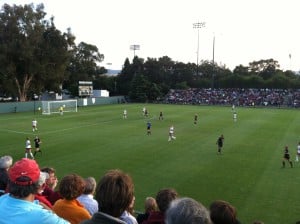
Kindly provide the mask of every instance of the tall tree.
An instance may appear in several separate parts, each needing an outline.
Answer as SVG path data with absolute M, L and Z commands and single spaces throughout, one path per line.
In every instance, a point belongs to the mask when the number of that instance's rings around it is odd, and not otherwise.
M 131 82 L 136 74 L 143 74 L 144 72 L 144 60 L 135 56 L 133 59 L 132 64 L 127 57 L 126 60 L 125 60 L 123 68 L 116 81 L 118 86 L 118 91 L 119 93 L 124 95 L 128 95 L 129 92 L 131 87 Z
M 52 87 L 58 88 L 60 79 L 62 80 L 64 68 L 68 60 L 67 52 L 69 43 L 72 42 L 73 36 L 70 40 L 70 35 L 61 34 L 55 27 L 53 22 L 53 18 L 49 21 L 45 19 L 44 5 L 40 4 L 35 7 L 33 4 L 21 6 L 4 4 L 0 12 L 0 78 L 3 84 L 7 82 L 6 91 L 15 96 L 19 96 L 20 101 L 26 101 L 28 96 L 33 92 L 39 91 L 43 89 L 43 83 L 47 83 L 54 79 L 57 82 L 52 82 Z
M 67 70 L 70 74 L 69 79 L 65 81 L 64 86 L 68 88 L 68 89 L 73 95 L 77 95 L 78 91 L 78 81 L 95 81 L 102 78 L 100 75 L 107 71 L 102 67 L 98 66 L 104 59 L 104 55 L 99 52 L 97 46 L 93 45 L 84 42 L 80 42 L 73 50 L 71 60 Z M 96 83 L 100 82 L 98 80 Z
M 250 75 L 249 71 L 249 67 L 241 65 L 237 66 L 236 66 L 233 71 L 233 74 L 242 76 L 246 76 Z
M 131 83 L 131 89 L 129 93 L 130 98 L 139 102 L 143 102 L 148 101 L 148 97 L 147 93 L 149 89 L 150 84 L 146 78 L 141 74 L 137 73 L 138 74 L 135 74 L 133 79 Z
M 250 62 L 249 65 L 250 72 L 256 74 L 260 76 L 265 80 L 270 78 L 274 75 L 275 75 L 276 70 L 280 68 L 280 66 L 276 60 L 272 59 L 265 59 L 267 60 L 262 60 Z
M 61 31 L 57 30 L 53 22 L 53 19 L 51 19 L 51 25 L 47 27 L 43 35 L 43 40 L 41 46 L 39 46 L 40 51 L 38 55 L 40 55 L 39 60 L 40 71 L 37 75 L 35 79 L 34 86 L 38 92 L 45 90 L 51 90 L 57 92 L 61 92 L 62 85 L 64 81 L 68 78 L 68 74 L 66 69 L 70 62 L 71 54 L 72 50 L 75 46 L 74 42 L 75 38 L 69 29 L 67 33 L 61 33 Z

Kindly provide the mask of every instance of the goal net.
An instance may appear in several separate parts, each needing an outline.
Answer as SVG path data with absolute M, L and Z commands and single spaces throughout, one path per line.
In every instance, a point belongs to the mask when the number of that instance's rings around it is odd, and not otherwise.
M 55 113 L 60 113 L 60 109 L 61 107 L 63 108 L 63 112 L 77 112 L 77 100 L 62 100 L 58 101 L 42 101 L 42 114 L 49 115 Z

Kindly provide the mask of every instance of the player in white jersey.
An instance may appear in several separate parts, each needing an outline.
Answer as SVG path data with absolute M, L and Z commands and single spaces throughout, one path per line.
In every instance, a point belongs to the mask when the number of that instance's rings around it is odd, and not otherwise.
M 32 121 L 32 130 L 33 132 L 38 130 L 37 127 L 37 120 L 35 119 L 33 120 Z
M 31 148 L 31 143 L 28 137 L 26 138 L 25 147 L 25 158 L 27 158 L 29 153 L 29 155 L 30 155 L 33 160 L 34 158 L 34 157 L 31 151 L 32 147 Z
M 147 107 L 143 107 L 142 111 L 142 115 L 145 116 L 146 108 Z
M 237 120 L 237 112 L 233 112 L 233 119 L 235 123 Z
M 296 158 L 296 162 L 300 161 L 299 160 L 300 152 L 300 143 L 299 141 L 297 148 Z
M 124 109 L 123 114 L 123 119 L 127 119 L 127 111 L 128 110 Z
M 168 141 L 175 140 L 176 138 L 174 135 L 174 127 L 172 124 L 169 129 L 169 136 Z

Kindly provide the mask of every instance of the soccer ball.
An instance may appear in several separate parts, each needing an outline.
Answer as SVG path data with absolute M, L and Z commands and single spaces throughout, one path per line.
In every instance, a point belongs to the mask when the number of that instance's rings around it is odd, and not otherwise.
M 62 106 L 65 108 L 65 105 Z
M 41 109 L 41 107 L 38 107 L 39 112 Z

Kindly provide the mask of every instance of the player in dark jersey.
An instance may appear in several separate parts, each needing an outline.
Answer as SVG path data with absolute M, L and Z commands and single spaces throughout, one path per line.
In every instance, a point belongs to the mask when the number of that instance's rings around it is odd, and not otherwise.
M 198 119 L 198 115 L 196 113 L 194 116 L 194 124 L 197 124 Z
M 159 114 L 159 120 L 163 120 L 163 115 L 162 110 Z
M 217 140 L 216 144 L 218 145 L 218 153 L 221 154 L 221 151 L 223 146 L 224 140 L 224 138 L 223 133 Z
M 40 148 L 41 141 L 39 137 L 37 135 L 34 140 L 35 146 L 34 157 L 36 154 L 36 153 L 40 152 L 42 155 L 42 152 Z
M 293 166 L 292 160 L 291 162 L 290 160 L 290 156 L 288 148 L 288 146 L 285 146 L 284 151 L 284 153 L 282 163 L 282 168 L 285 168 L 285 161 L 289 162 L 291 169 Z
M 152 125 L 150 121 L 148 121 L 147 124 L 147 135 L 151 135 L 151 127 Z

